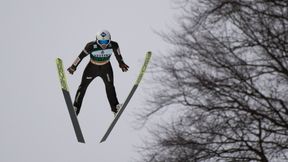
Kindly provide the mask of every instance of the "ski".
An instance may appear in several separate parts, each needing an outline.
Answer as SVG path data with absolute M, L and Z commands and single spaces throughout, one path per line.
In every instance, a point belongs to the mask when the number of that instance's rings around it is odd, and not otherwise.
M 151 52 L 147 52 L 146 57 L 145 55 L 145 60 L 137 79 L 129 94 L 120 110 L 118 112 L 116 116 L 110 125 L 108 129 L 103 137 L 100 142 L 101 143 L 105 141 L 108 137 L 118 120 L 125 109 L 129 102 L 136 90 L 138 86 L 141 81 L 146 70 L 150 60 L 152 54 Z
M 78 142 L 82 143 L 86 143 L 85 142 L 80 126 L 78 121 L 77 116 L 74 110 L 71 98 L 68 88 L 68 86 L 66 76 L 64 70 L 63 61 L 59 58 L 57 58 L 56 61 L 57 68 L 60 82 L 62 91 L 64 96 L 64 97 L 68 110 L 70 116 L 74 129 Z

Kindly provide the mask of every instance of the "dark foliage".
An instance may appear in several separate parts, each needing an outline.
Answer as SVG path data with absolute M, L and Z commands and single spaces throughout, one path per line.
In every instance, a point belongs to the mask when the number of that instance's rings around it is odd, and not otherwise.
M 153 68 L 154 80 L 157 84 L 157 88 L 148 102 L 150 106 L 142 112 L 141 121 L 150 120 L 156 112 L 169 108 L 178 111 L 176 120 L 168 124 L 164 124 L 153 131 L 154 138 L 141 150 L 143 157 L 141 161 L 154 162 L 213 162 L 217 161 L 240 162 L 257 161 L 261 162 L 276 161 L 288 161 L 288 147 L 288 0 L 185 0 L 182 8 L 183 14 L 179 19 L 180 29 L 165 35 L 164 39 L 173 45 L 174 50 L 169 54 L 158 59 Z

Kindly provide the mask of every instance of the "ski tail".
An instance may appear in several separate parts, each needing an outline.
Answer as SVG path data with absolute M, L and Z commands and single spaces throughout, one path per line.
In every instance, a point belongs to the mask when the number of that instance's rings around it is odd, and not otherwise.
M 63 62 L 59 57 L 58 59 L 57 57 L 56 62 L 58 73 L 59 78 L 61 86 L 61 87 L 64 97 L 68 110 L 70 116 L 74 129 L 78 142 L 82 143 L 86 143 L 85 142 L 80 126 L 75 112 L 73 106 L 70 94 L 68 87 L 66 76 L 64 70 Z
M 134 94 L 144 75 L 150 60 L 151 56 L 152 56 L 152 52 L 148 51 L 147 54 L 146 54 L 144 63 L 138 76 L 134 85 L 131 90 L 122 107 L 118 112 L 116 116 L 110 125 L 104 136 L 102 138 L 100 142 L 101 143 L 105 141 L 108 137 L 112 130 L 116 124 L 121 115 L 128 104 L 130 100 Z

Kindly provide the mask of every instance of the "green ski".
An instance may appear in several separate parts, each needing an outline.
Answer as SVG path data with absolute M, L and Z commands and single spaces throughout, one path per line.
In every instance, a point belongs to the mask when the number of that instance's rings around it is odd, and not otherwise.
M 108 137 L 118 120 L 126 107 L 136 90 L 138 86 L 141 81 L 146 70 L 150 60 L 152 54 L 151 52 L 147 52 L 145 59 L 145 61 L 143 65 L 139 75 L 134 85 L 129 94 L 120 110 L 118 112 L 116 116 L 110 125 L 108 129 L 103 137 L 100 142 L 100 143 L 105 141 Z
M 78 121 L 77 116 L 74 110 L 70 94 L 68 88 L 67 81 L 63 66 L 63 61 L 59 58 L 57 58 L 56 61 L 57 68 L 60 81 L 61 87 L 64 97 L 68 110 L 70 116 L 74 129 L 78 142 L 85 143 L 84 137 L 83 137 L 81 129 Z

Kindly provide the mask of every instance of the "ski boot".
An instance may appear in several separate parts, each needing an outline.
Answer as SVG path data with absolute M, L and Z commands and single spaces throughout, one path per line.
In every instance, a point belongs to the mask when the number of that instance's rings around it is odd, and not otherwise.
M 113 112 L 115 118 L 117 114 L 123 105 L 124 104 L 119 104 L 117 105 L 116 106 L 116 112 Z

